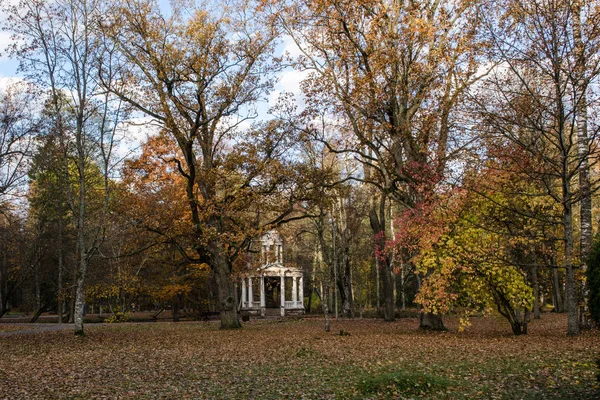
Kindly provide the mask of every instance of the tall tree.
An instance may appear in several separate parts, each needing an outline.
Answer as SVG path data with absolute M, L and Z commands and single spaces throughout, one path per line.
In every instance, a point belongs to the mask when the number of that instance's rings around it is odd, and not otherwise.
M 48 92 L 54 134 L 58 135 L 63 159 L 62 173 L 70 210 L 73 214 L 76 228 L 77 270 L 74 311 L 75 334 L 83 335 L 83 322 L 85 283 L 90 261 L 95 254 L 101 241 L 110 194 L 108 179 L 112 165 L 110 161 L 115 137 L 122 112 L 119 102 L 113 102 L 107 91 L 101 89 L 97 80 L 99 62 L 110 56 L 110 49 L 103 46 L 97 27 L 105 12 L 103 3 L 99 0 L 24 0 L 17 5 L 5 4 L 4 9 L 8 16 L 5 27 L 13 33 L 14 42 L 13 53 L 20 61 L 20 68 L 28 73 L 28 77 L 36 82 Z M 88 214 L 87 196 L 90 189 L 89 173 L 95 169 L 88 167 L 95 162 L 104 175 L 102 194 L 103 202 L 102 213 L 92 220 Z M 72 156 L 75 160 L 75 172 L 68 167 Z M 77 186 L 67 186 L 75 181 L 68 176 L 74 172 Z M 113 79 L 110 73 L 105 73 L 105 79 Z
M 319 1 L 299 0 L 281 5 L 273 4 L 273 12 L 302 53 L 297 62 L 297 68 L 310 72 L 303 85 L 308 107 L 307 114 L 309 121 L 325 110 L 331 116 L 330 121 L 345 136 L 336 143 L 315 132 L 315 138 L 327 143 L 330 151 L 353 154 L 370 170 L 355 179 L 366 181 L 379 189 L 380 194 L 373 204 L 370 216 L 371 224 L 378 247 L 383 250 L 389 232 L 386 214 L 390 201 L 410 209 L 420 202 L 419 192 L 414 189 L 424 184 L 422 177 L 442 176 L 457 147 L 465 143 L 454 126 L 455 111 L 465 91 L 478 77 L 480 46 L 478 35 L 478 4 L 472 1 L 442 2 L 436 0 L 419 2 L 389 1 Z M 394 320 L 394 285 L 392 260 L 383 256 L 379 261 L 382 267 L 385 320 Z M 421 326 L 430 328 L 441 325 L 440 315 L 428 314 L 423 316 Z M 436 182 L 426 182 L 433 191 Z
M 522 148 L 538 163 L 526 172 L 532 180 L 538 181 L 550 198 L 561 206 L 562 240 L 564 244 L 563 262 L 566 272 L 566 301 L 568 316 L 568 333 L 574 335 L 579 333 L 578 313 L 578 289 L 576 271 L 578 267 L 574 243 L 574 229 L 573 212 L 576 205 L 585 200 L 582 205 L 584 237 L 590 233 L 585 221 L 590 217 L 585 202 L 598 187 L 598 182 L 586 182 L 586 170 L 598 162 L 598 153 L 595 139 L 599 130 L 586 127 L 576 128 L 584 117 L 581 103 L 587 103 L 581 92 L 581 58 L 579 49 L 581 42 L 573 37 L 573 11 L 569 4 L 564 2 L 539 0 L 526 3 L 509 1 L 499 6 L 495 15 L 489 21 L 491 38 L 494 42 L 495 55 L 501 65 L 481 89 L 478 103 L 489 131 Z M 591 82 L 598 77 L 597 73 L 590 75 L 591 69 L 586 68 L 586 81 Z M 589 252 L 589 239 L 582 238 L 582 253 Z M 578 188 L 572 185 L 573 180 L 578 174 L 582 179 Z M 497 17 L 503 22 L 496 25 Z M 591 131 L 590 138 L 584 137 Z
M 123 63 L 112 66 L 120 75 L 122 85 L 105 85 L 113 93 L 159 123 L 171 140 L 177 143 L 181 155 L 170 160 L 185 179 L 187 200 L 190 211 L 195 256 L 188 254 L 189 259 L 209 265 L 213 272 L 218 292 L 222 329 L 239 328 L 231 273 L 234 261 L 263 227 L 280 224 L 293 214 L 294 206 L 290 201 L 277 199 L 294 194 L 294 187 L 282 161 L 292 146 L 293 138 L 286 124 L 270 122 L 246 130 L 243 123 L 257 116 L 256 105 L 273 87 L 272 73 L 276 67 L 270 55 L 274 50 L 276 34 L 268 20 L 262 17 L 252 2 L 231 2 L 208 8 L 186 2 L 175 6 L 172 16 L 163 16 L 156 1 L 128 1 L 112 10 L 110 22 L 105 24 L 105 31 L 119 51 Z

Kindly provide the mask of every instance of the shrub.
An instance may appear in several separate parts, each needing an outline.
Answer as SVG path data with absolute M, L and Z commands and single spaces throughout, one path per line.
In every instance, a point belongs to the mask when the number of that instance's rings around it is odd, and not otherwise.
M 598 324 L 600 323 L 600 236 L 597 236 L 594 242 L 587 266 L 587 285 L 589 298 L 588 299 L 589 311 L 592 319 Z
M 128 322 L 130 319 L 129 313 L 117 311 L 112 315 L 108 318 L 103 321 L 106 323 L 115 323 Z

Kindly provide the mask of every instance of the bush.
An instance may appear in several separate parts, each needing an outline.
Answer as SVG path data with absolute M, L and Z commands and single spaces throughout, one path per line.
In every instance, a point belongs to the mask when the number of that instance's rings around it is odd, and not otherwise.
M 106 323 L 115 323 L 128 322 L 130 319 L 129 313 L 125 312 L 121 312 L 119 311 L 117 312 L 116 312 L 108 318 L 103 321 Z
M 592 319 L 598 324 L 600 323 L 600 236 L 597 236 L 594 242 L 587 267 L 587 286 L 589 298 L 588 299 L 589 311 Z

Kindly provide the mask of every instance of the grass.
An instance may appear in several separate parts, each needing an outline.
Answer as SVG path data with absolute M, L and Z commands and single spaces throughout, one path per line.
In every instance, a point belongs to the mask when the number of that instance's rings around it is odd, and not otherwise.
M 409 318 L 390 323 L 377 320 L 332 321 L 331 333 L 324 332 L 322 319 L 287 320 L 283 322 L 253 320 L 237 331 L 220 331 L 216 322 L 117 324 L 106 326 L 87 326 L 86 337 L 74 337 L 72 332 L 66 331 L 0 338 L 0 397 L 20 399 L 51 398 L 85 399 L 94 398 L 151 399 L 157 398 L 308 399 L 384 399 L 388 398 L 441 399 L 599 399 L 596 360 L 600 354 L 600 337 L 597 330 L 574 338 L 566 337 L 566 319 L 564 315 L 544 314 L 542 320 L 531 323 L 529 336 L 513 337 L 505 322 L 492 318 L 476 318 L 468 331 L 457 333 L 458 320 L 451 318 L 446 321 L 450 331 L 442 333 L 419 332 L 417 319 Z

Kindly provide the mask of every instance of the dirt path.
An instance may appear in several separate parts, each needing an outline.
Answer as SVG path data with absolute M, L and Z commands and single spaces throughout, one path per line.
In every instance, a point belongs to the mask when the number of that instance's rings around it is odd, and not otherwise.
M 69 329 L 74 329 L 74 324 L 64 324 L 42 323 L 9 323 L 5 324 L 0 324 L 0 337 L 10 336 L 17 335 L 23 335 L 39 333 L 44 332 L 51 332 Z M 11 330 L 3 331 L 3 328 L 9 329 Z

